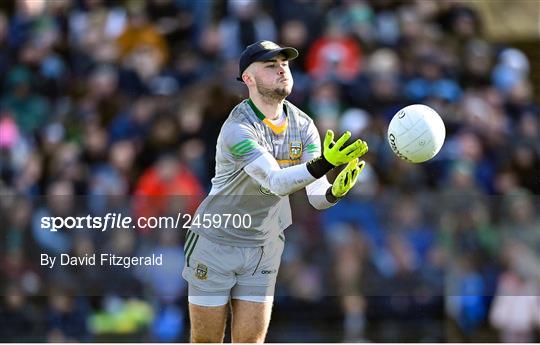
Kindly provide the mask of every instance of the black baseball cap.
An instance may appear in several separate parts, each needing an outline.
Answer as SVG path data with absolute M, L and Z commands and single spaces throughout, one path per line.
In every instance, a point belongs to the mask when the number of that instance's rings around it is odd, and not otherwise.
M 285 55 L 288 60 L 292 60 L 296 58 L 299 54 L 295 48 L 289 47 L 282 47 L 271 41 L 265 40 L 261 40 L 246 47 L 246 48 L 242 53 L 240 57 L 239 66 L 239 77 L 236 79 L 243 82 L 242 77 L 243 72 L 247 69 L 248 66 L 254 62 L 270 60 L 272 58 L 281 53 Z

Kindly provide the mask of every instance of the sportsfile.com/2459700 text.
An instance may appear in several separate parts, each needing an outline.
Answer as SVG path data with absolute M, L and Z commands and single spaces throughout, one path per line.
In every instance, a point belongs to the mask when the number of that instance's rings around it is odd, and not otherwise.
M 41 218 L 41 228 L 54 232 L 59 230 L 90 229 L 98 230 L 102 232 L 111 229 L 189 229 L 192 225 L 201 228 L 209 229 L 214 228 L 226 228 L 247 229 L 251 228 L 252 222 L 250 214 L 232 214 L 228 213 L 220 214 L 197 214 L 193 215 L 185 213 L 179 213 L 175 216 L 138 217 L 124 216 L 119 213 L 108 213 L 103 216 L 94 216 L 90 215 L 82 216 L 71 216 L 63 217 L 45 216 Z

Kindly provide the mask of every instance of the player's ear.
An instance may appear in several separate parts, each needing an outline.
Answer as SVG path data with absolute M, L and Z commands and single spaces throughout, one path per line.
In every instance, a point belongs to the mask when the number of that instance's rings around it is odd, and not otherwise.
M 250 64 L 245 70 L 242 75 L 242 79 L 246 85 L 248 85 L 253 84 L 255 80 L 254 75 L 254 68 L 255 68 L 254 64 Z
M 247 84 L 252 83 L 253 79 L 251 75 L 248 71 L 245 71 L 242 75 L 242 79 L 246 85 Z

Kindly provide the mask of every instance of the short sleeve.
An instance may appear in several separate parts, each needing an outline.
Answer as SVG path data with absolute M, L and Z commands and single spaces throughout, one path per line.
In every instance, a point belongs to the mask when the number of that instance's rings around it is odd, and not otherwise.
M 302 157 L 302 162 L 307 162 L 317 157 L 321 156 L 321 145 L 320 136 L 318 131 L 313 121 L 310 120 L 305 132 L 304 145 L 304 149 Z
M 222 129 L 221 138 L 222 136 L 221 143 L 224 156 L 229 160 L 234 162 L 242 167 L 252 162 L 266 152 L 266 149 L 259 144 L 256 130 L 247 124 L 235 122 L 225 123 Z

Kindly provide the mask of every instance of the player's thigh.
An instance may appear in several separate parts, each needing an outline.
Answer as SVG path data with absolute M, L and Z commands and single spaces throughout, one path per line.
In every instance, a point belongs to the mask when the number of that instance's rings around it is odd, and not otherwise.
M 264 342 L 269 325 L 272 309 L 276 280 L 279 269 L 281 257 L 284 247 L 284 242 L 281 238 L 266 245 L 250 255 L 251 265 L 247 265 L 246 273 L 237 276 L 237 283 L 231 290 L 233 316 L 232 319 L 232 338 L 234 342 Z
M 190 326 L 191 332 L 191 342 L 196 343 L 219 343 L 223 342 L 224 335 L 229 305 L 227 304 L 220 306 L 215 306 L 211 307 L 198 305 L 189 303 Z
M 221 342 L 223 338 L 231 288 L 235 285 L 236 281 L 234 270 L 238 254 L 235 248 L 220 245 L 193 233 L 189 233 L 185 248 L 186 258 L 182 275 L 188 283 L 188 298 L 189 304 L 192 342 Z
M 232 298 L 248 301 L 257 302 L 267 302 L 273 300 L 275 286 L 280 265 L 281 258 L 284 248 L 284 240 L 276 238 L 276 240 L 269 243 L 263 247 L 253 248 L 249 248 L 250 252 L 246 252 L 245 258 L 245 269 L 244 273 L 236 275 L 237 284 L 231 290 Z
M 274 299 L 274 292 L 282 254 L 284 246 L 284 241 L 276 238 L 276 241 L 269 243 L 263 247 L 255 248 L 250 248 L 250 253 L 246 252 L 245 259 L 245 266 L 246 268 L 242 274 L 237 274 L 236 279 L 237 283 L 231 290 L 231 296 L 233 300 L 240 300 L 249 302 L 264 303 L 272 303 Z
M 231 324 L 232 334 L 232 342 L 245 343 L 260 343 L 264 342 L 270 321 L 273 303 L 271 302 L 264 302 L 264 303 L 248 301 L 237 299 L 231 300 L 232 308 L 232 320 Z

